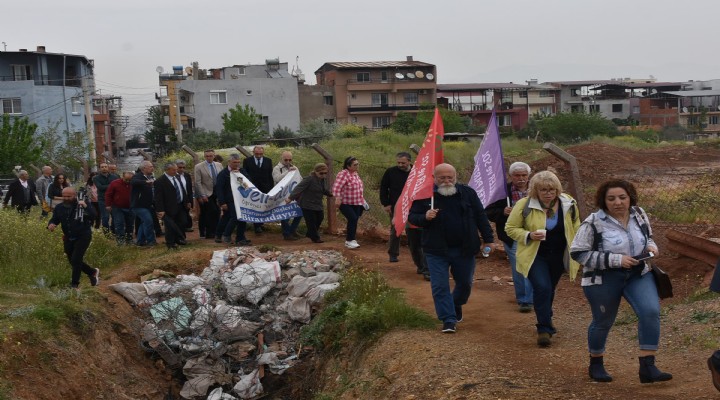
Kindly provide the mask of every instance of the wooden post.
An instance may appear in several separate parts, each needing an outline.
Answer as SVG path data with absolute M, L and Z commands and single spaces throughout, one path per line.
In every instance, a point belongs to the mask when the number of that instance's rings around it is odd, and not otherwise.
M 253 157 L 253 153 L 252 153 L 243 147 L 243 146 L 238 145 L 234 147 L 241 153 L 241 154 L 247 158 Z
M 416 144 L 412 143 L 409 147 L 416 155 L 420 153 L 419 152 L 421 149 L 421 147 Z
M 36 176 L 38 179 L 41 175 L 42 177 L 42 170 L 33 164 L 32 163 L 28 165 L 36 172 Z
M 151 162 L 153 161 L 151 156 L 145 152 L 141 149 L 138 150 L 138 151 L 140 155 L 145 159 L 143 160 L 151 161 Z
M 333 163 L 333 157 L 317 143 L 313 143 L 311 147 L 324 158 L 325 163 L 328 168 L 327 182 L 331 188 L 334 182 Z M 335 210 L 335 197 L 328 197 L 327 201 L 328 231 L 332 234 L 338 233 L 337 226 L 337 216 Z
M 576 158 L 550 142 L 544 144 L 543 149 L 564 162 L 571 172 L 570 181 L 568 190 L 576 200 L 580 213 L 581 219 L 584 219 L 588 214 L 587 207 L 585 202 L 579 170 L 577 163 Z
M 191 148 L 186 145 L 184 145 L 180 148 L 183 150 L 191 156 L 193 160 L 193 167 L 199 163 L 200 161 L 199 157 L 196 152 L 194 152 Z

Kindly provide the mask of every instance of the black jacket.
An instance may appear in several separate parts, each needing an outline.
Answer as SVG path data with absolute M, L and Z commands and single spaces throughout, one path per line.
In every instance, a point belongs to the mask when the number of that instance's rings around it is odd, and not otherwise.
M 183 176 L 185 180 L 185 188 L 184 186 L 186 197 L 188 200 L 189 198 L 191 203 L 192 203 L 193 195 L 193 186 L 192 177 L 189 173 L 185 172 Z
M 504 210 L 507 205 L 507 199 L 501 199 L 491 204 L 485 209 L 489 220 L 495 223 L 497 236 L 501 240 L 509 246 L 514 245 L 514 240 L 508 236 L 505 231 L 505 227 L 508 217 L 507 215 L 504 215 Z M 507 184 L 506 191 L 509 197 L 511 191 L 511 184 Z
M 215 187 L 214 188 L 214 193 L 217 199 L 218 205 L 226 204 L 234 209 L 234 199 L 230 181 L 231 177 L 229 168 L 226 167 L 218 173 Z
M 274 182 L 272 177 L 273 163 L 271 159 L 264 156 L 262 165 L 259 168 L 256 164 L 255 157 L 251 156 L 244 159 L 243 164 L 243 168 L 246 173 L 246 175 L 257 188 L 259 190 L 264 193 L 268 193 L 274 186 Z
M 36 197 L 36 188 L 34 183 L 30 180 L 27 181 L 30 192 L 29 199 L 29 203 L 26 203 L 24 189 L 18 178 L 9 185 L 3 201 L 4 204 L 7 205 L 9 200 L 12 200 L 12 205 L 16 207 L 29 205 L 31 206 L 38 205 Z
M 394 206 L 401 195 L 405 184 L 409 176 L 410 170 L 404 171 L 396 166 L 387 169 L 382 177 L 380 187 L 380 201 L 383 206 Z
M 132 178 L 130 183 L 132 187 L 131 196 L 131 208 L 146 208 L 151 209 L 153 205 L 153 185 L 147 185 L 148 179 L 142 172 L 137 172 Z
M 156 212 L 164 212 L 171 216 L 175 216 L 185 209 L 187 204 L 191 203 L 192 199 L 187 196 L 187 193 L 183 193 L 183 197 L 181 203 L 178 203 L 177 198 L 177 193 L 174 185 L 170 178 L 165 173 L 154 182 L 154 206 Z
M 84 216 L 83 221 L 76 220 L 76 217 L 78 204 L 75 201 L 71 206 L 67 206 L 63 203 L 56 206 L 53 211 L 52 217 L 47 224 L 60 225 L 65 236 L 65 240 L 74 240 L 92 235 L 91 229 L 97 214 L 94 207 L 88 204 L 84 209 Z
M 475 190 L 465 185 L 456 184 L 457 192 L 454 196 L 444 196 L 437 194 L 437 187 L 434 188 L 435 208 L 441 210 L 435 219 L 428 221 L 425 216 L 430 207 L 431 199 L 417 200 L 413 202 L 409 215 L 409 223 L 423 228 L 422 243 L 423 250 L 431 254 L 444 255 L 449 247 L 461 247 L 464 255 L 476 255 L 480 250 L 480 240 L 478 234 L 478 230 L 486 244 L 494 241 L 493 232 L 486 214 Z M 457 235 L 465 239 L 460 243 L 448 243 L 445 238 L 448 231 L 453 231 Z M 443 213 L 443 209 L 448 209 L 458 210 L 460 218 L 451 220 L 447 219 L 450 213 Z
M 326 179 L 321 179 L 311 173 L 301 181 L 292 191 L 288 197 L 292 200 L 296 200 L 300 208 L 310 210 L 319 211 L 323 211 L 323 196 L 332 197 L 332 193 L 329 189 L 328 183 Z

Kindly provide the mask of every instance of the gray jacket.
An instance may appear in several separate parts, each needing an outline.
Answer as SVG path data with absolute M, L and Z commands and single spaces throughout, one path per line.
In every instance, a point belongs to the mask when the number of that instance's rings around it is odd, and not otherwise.
M 49 186 L 53 180 L 53 176 L 47 177 L 43 175 L 35 181 L 36 191 L 38 198 L 42 201 L 44 201 L 47 195 L 47 191 Z
M 292 191 L 289 197 L 291 200 L 295 200 L 301 208 L 318 211 L 323 211 L 323 196 L 332 197 L 332 194 L 328 188 L 328 182 L 324 179 L 320 179 L 316 176 L 312 174 L 303 179 Z

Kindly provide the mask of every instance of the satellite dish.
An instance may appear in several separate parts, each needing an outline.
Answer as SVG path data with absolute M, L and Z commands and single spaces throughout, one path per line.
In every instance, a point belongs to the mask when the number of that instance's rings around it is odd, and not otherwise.
M 395 77 L 398 79 L 404 79 L 404 75 L 403 74 L 398 72 L 398 73 L 395 74 Z
M 418 78 L 422 78 L 424 77 L 424 73 L 423 72 L 418 70 L 418 71 L 415 72 L 415 76 Z
M 160 74 L 164 72 L 164 68 L 161 66 L 157 66 L 156 68 L 156 72 Z
M 717 108 L 720 112 L 720 104 Z
M 687 107 L 683 107 L 682 110 L 683 113 L 687 113 L 688 112 L 688 108 Z
M 425 76 L 427 80 L 432 80 L 434 79 L 434 75 L 431 73 L 427 73 Z
M 187 75 L 192 75 L 193 71 L 193 68 L 189 66 L 185 68 L 185 71 Z
M 408 72 L 406 75 L 408 79 L 413 79 L 415 78 L 415 74 L 411 72 Z

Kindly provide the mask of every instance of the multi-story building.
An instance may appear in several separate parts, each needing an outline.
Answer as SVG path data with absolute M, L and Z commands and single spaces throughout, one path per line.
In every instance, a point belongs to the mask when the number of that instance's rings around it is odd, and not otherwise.
M 287 63 L 282 63 L 277 59 L 270 59 L 261 65 L 236 65 L 228 67 L 200 70 L 195 62 L 191 67 L 173 67 L 173 74 L 160 74 L 161 94 L 157 96 L 169 124 L 177 133 L 179 129 L 202 128 L 209 131 L 219 132 L 223 130 L 222 116 L 237 105 L 243 106 L 249 105 L 260 115 L 264 130 L 270 133 L 279 126 L 298 131 L 300 123 L 298 99 L 298 79 L 289 73 Z
M 94 91 L 93 62 L 84 56 L 58 53 L 47 53 L 44 46 L 37 46 L 36 52 L 25 49 L 0 52 L 0 102 L 2 106 L 2 113 L 20 117 L 27 117 L 42 130 L 56 127 L 60 131 L 76 132 L 81 131 L 85 132 L 92 129 L 92 124 L 86 117 L 85 102 Z
M 677 123 L 690 131 L 696 136 L 703 136 L 716 137 L 720 136 L 720 80 L 697 81 L 690 81 L 682 84 L 682 90 L 664 91 L 659 93 L 667 98 L 665 107 L 675 113 Z
M 438 103 L 463 115 L 470 117 L 475 124 L 488 125 L 493 109 L 495 109 L 499 126 L 507 126 L 517 130 L 526 126 L 529 116 L 538 113 L 545 115 L 551 115 L 557 113 L 556 104 L 559 90 L 552 85 L 538 84 L 537 80 L 529 80 L 526 85 L 510 83 L 441 84 L 437 86 Z
M 421 104 L 436 104 L 437 74 L 435 65 L 415 60 L 409 55 L 405 61 L 349 62 L 329 62 L 324 64 L 315 72 L 317 84 L 332 89 L 323 95 L 323 104 L 335 107 L 336 122 L 357 124 L 372 129 L 381 129 L 391 124 L 400 112 L 417 113 L 421 108 Z
M 124 153 L 125 149 L 125 140 L 122 132 L 128 117 L 122 116 L 122 97 L 109 95 L 94 95 L 92 98 L 93 118 L 95 129 L 95 137 L 96 153 L 100 161 L 114 160 L 119 156 L 120 152 Z M 103 160 L 100 156 L 104 156 Z

